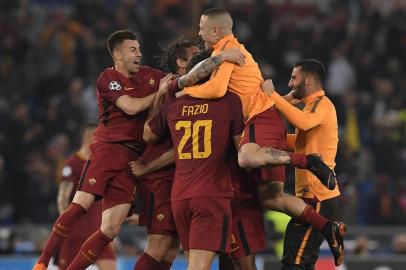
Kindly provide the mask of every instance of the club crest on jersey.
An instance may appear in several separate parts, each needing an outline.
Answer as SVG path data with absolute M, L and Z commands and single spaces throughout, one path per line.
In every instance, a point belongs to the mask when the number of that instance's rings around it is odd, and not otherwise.
M 109 84 L 109 89 L 113 91 L 116 91 L 121 90 L 122 87 L 121 86 L 117 81 L 111 81 Z
M 91 177 L 88 181 L 90 185 L 93 185 L 97 182 L 96 179 L 92 178 Z
M 155 85 L 155 81 L 152 77 L 149 81 L 149 84 L 152 85 L 150 86 Z
M 163 221 L 165 217 L 164 214 L 160 213 L 159 213 L 156 218 L 157 218 L 158 221 L 162 222 Z

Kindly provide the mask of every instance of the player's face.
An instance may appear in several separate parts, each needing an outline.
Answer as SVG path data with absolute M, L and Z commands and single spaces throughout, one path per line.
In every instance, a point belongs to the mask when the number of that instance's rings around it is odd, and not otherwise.
M 291 77 L 289 81 L 288 87 L 295 91 L 294 92 L 293 97 L 297 99 L 303 99 L 306 95 L 305 79 L 302 72 L 300 72 L 300 67 L 295 67 L 292 72 Z
M 177 63 L 178 67 L 177 72 L 178 75 L 182 76 L 186 74 L 186 68 L 190 60 L 195 53 L 199 52 L 199 48 L 195 46 L 193 46 L 191 47 L 185 48 L 185 56 L 186 60 L 184 59 L 179 58 L 177 59 Z
M 127 70 L 129 74 L 133 74 L 137 72 L 138 72 L 140 65 L 142 54 L 140 50 L 140 45 L 138 41 L 136 40 L 126 40 L 122 42 L 122 43 L 119 50 L 121 55 L 121 60 L 123 64 L 123 67 Z
M 210 22 L 210 20 L 207 16 L 203 15 L 202 15 L 200 19 L 199 28 L 199 35 L 201 36 L 205 43 L 206 49 L 209 49 L 218 42 L 217 41 L 215 34 L 214 28 Z

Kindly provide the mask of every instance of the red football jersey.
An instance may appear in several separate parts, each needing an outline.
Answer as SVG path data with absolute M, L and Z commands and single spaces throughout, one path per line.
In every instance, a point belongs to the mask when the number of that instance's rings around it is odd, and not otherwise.
M 196 197 L 208 196 L 213 197 L 232 197 L 233 195 L 228 160 L 229 148 L 232 137 L 241 134 L 244 127 L 240 98 L 236 95 L 228 92 L 223 98 L 214 100 L 195 99 L 189 96 L 183 96 L 179 98 L 167 98 L 158 114 L 151 120 L 150 127 L 155 134 L 165 136 L 170 132 L 176 153 L 176 165 L 175 178 L 172 189 L 171 200 L 176 201 Z
M 256 170 L 247 171 L 241 168 L 238 164 L 238 154 L 236 148 L 232 146 L 229 153 L 230 153 L 229 164 L 234 194 L 232 201 L 239 202 L 247 200 L 252 200 L 253 198 L 257 199 L 257 191 L 255 182 L 258 180 L 258 171 Z
M 74 195 L 78 187 L 80 178 L 84 167 L 86 163 L 86 160 L 77 153 L 75 153 L 70 156 L 65 162 L 63 169 L 62 167 L 61 177 L 61 181 L 68 181 L 74 183 L 74 187 L 71 194 L 71 199 L 73 199 L 73 195 Z
M 99 75 L 96 86 L 99 115 L 99 123 L 95 133 L 95 141 L 102 142 L 112 142 L 131 141 L 138 142 L 140 150 L 146 145 L 142 138 L 143 132 L 143 127 L 148 111 L 148 109 L 133 116 L 128 115 L 116 106 L 115 103 L 120 96 L 127 95 L 138 98 L 145 97 L 158 90 L 160 79 L 166 74 L 158 70 L 147 67 L 141 67 L 139 71 L 130 78 L 125 77 L 119 72 L 112 68 L 107 68 Z

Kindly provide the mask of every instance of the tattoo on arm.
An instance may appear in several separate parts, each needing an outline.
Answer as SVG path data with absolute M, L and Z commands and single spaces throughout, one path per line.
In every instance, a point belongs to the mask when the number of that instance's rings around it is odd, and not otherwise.
M 189 71 L 189 73 L 179 78 L 178 84 L 181 89 L 185 87 L 193 86 L 194 85 L 202 79 L 206 78 L 208 76 L 219 66 L 224 62 L 218 54 L 217 56 L 213 56 L 203 61 L 196 65 L 193 69 Z
M 270 155 L 271 164 L 274 165 L 285 165 L 290 163 L 290 158 L 289 154 L 284 151 L 279 150 L 272 148 L 268 148 L 268 146 L 265 150 L 265 153 L 269 155 Z

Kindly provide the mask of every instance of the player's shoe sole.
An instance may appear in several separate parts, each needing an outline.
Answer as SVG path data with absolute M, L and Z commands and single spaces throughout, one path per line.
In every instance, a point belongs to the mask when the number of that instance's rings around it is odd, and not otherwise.
M 47 270 L 47 266 L 46 266 L 42 263 L 36 263 L 32 269 L 33 270 Z

